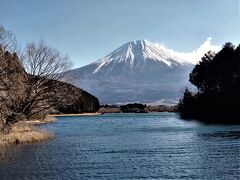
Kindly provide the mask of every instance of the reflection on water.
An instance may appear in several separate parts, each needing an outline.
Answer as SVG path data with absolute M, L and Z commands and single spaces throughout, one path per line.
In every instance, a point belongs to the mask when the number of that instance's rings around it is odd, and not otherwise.
M 221 131 L 219 132 L 207 133 L 199 134 L 199 137 L 201 137 L 206 140 L 211 139 L 219 140 L 234 139 L 240 139 L 240 131 Z
M 226 126 L 202 125 L 194 122 L 182 121 L 173 113 L 152 113 L 150 114 L 109 114 L 101 116 L 91 117 L 60 117 L 56 123 L 47 125 L 45 127 L 55 132 L 56 138 L 50 141 L 38 144 L 20 145 L 8 148 L 0 148 L 0 179 L 142 179 L 140 178 L 150 179 L 240 179 L 240 175 L 239 171 L 240 165 L 240 126 Z

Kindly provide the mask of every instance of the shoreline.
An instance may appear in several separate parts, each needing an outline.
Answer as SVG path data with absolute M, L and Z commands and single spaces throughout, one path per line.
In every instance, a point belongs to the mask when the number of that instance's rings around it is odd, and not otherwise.
M 95 113 L 86 113 L 72 114 L 50 114 L 46 116 L 48 117 L 57 117 L 72 116 L 95 116 L 102 115 L 102 113 L 97 112 Z
M 28 125 L 37 125 L 46 124 L 54 122 L 58 121 L 57 120 L 57 119 L 53 117 L 47 117 L 43 120 L 33 119 L 32 120 L 24 121 L 22 121 Z
M 24 122 L 19 122 L 13 126 L 9 133 L 5 134 L 0 133 L 0 147 L 5 146 L 15 145 L 20 144 L 25 144 L 36 143 L 46 141 L 51 139 L 54 137 L 54 133 L 41 128 L 36 127 L 37 124 L 32 124 Z
M 57 120 L 57 119 L 53 117 L 47 117 L 43 120 L 33 119 L 26 121 L 21 121 L 19 122 L 14 125 L 13 126 L 9 133 L 6 134 L 0 133 L 0 147 L 5 146 L 15 145 L 20 144 L 27 144 L 36 143 L 40 142 L 47 141 L 54 138 L 54 133 L 43 128 L 36 126 L 50 123 L 58 121 Z

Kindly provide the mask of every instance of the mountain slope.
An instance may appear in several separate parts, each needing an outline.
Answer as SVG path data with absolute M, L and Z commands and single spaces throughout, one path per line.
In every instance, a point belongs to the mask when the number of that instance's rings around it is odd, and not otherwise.
M 71 71 L 70 75 L 79 78 L 77 85 L 83 88 L 97 96 L 101 103 L 109 103 L 113 104 L 117 103 L 136 102 L 142 102 L 147 103 L 163 99 L 177 99 L 188 82 L 188 73 L 193 69 L 193 64 L 177 56 L 166 48 L 158 44 L 155 44 L 145 40 L 139 40 L 126 43 L 106 56 L 88 65 Z
M 97 112 L 99 108 L 99 102 L 97 98 L 89 93 L 68 83 L 58 81 L 57 84 L 58 88 L 56 90 L 57 103 L 53 110 L 54 113 L 73 114 L 77 113 L 90 112 Z
M 56 83 L 57 85 L 55 91 L 54 96 L 57 100 L 56 105 L 50 109 L 47 108 L 49 104 L 47 104 L 45 108 L 51 113 L 75 113 L 90 112 L 94 112 L 98 111 L 99 107 L 99 102 L 97 98 L 89 93 L 77 87 L 72 85 L 65 82 L 49 80 L 49 83 Z M 33 77 L 26 73 L 16 53 L 12 53 L 5 51 L 0 48 L 0 68 L 2 72 L 0 73 L 1 83 L 1 95 L 4 100 L 4 94 L 5 88 L 9 86 L 10 91 L 13 85 L 15 89 L 13 94 L 11 92 L 11 98 L 18 103 L 29 100 L 24 95 L 22 98 L 22 94 L 29 93 L 29 91 L 26 91 L 26 87 L 28 87 L 28 79 L 33 78 Z M 0 106 L 3 106 L 5 102 L 1 100 Z M 4 82 L 7 82 L 6 85 L 3 86 Z M 9 111 L 7 109 L 3 111 Z M 5 75 L 7 71 L 7 76 Z M 49 94 L 52 92 L 47 92 Z M 42 107 L 44 104 L 42 102 Z

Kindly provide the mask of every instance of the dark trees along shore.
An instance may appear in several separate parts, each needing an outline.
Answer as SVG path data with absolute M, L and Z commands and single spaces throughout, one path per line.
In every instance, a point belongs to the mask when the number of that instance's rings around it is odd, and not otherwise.
M 197 87 L 197 92 L 192 92 L 188 89 L 186 89 L 183 98 L 180 100 L 178 109 L 180 117 L 184 119 L 195 119 L 210 123 L 222 123 L 227 124 L 236 123 L 240 123 L 240 56 L 240 45 L 236 47 L 230 43 L 226 43 L 223 47 L 218 53 L 208 52 L 202 59 L 195 67 L 190 74 L 190 82 Z

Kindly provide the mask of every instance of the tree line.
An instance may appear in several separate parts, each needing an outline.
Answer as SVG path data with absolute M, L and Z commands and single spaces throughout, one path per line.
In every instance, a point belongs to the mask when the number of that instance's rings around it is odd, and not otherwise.
M 178 105 L 178 109 L 180 117 L 184 119 L 195 119 L 211 123 L 240 123 L 240 105 L 239 107 L 240 99 L 240 44 L 236 47 L 231 43 L 226 43 L 218 53 L 213 52 L 209 52 L 205 54 L 201 61 L 196 65 L 192 71 L 189 76 L 189 81 L 197 88 L 197 92 L 193 92 L 188 89 L 185 90 L 183 97 L 180 101 Z
M 70 70 L 71 66 L 71 63 L 68 56 L 62 54 L 57 50 L 48 46 L 47 44 L 42 41 L 36 42 L 31 42 L 27 43 L 24 49 L 20 50 L 17 45 L 17 41 L 15 35 L 10 31 L 1 26 L 0 27 L 0 131 L 7 133 L 16 122 L 26 120 L 36 116 L 43 118 L 49 109 L 55 105 L 56 101 L 56 96 L 54 96 L 57 86 L 57 81 L 63 79 L 66 71 Z

